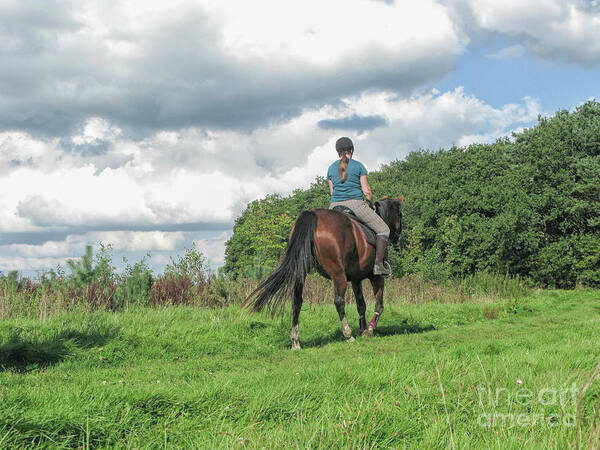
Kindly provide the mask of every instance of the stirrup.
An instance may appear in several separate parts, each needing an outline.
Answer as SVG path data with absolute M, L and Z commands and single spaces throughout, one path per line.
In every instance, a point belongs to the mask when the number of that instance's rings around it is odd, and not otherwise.
M 386 277 L 390 277 L 392 274 L 392 270 L 390 265 L 387 260 L 386 262 L 385 259 L 382 264 L 383 268 L 386 271 L 382 273 L 375 273 L 375 268 L 377 264 L 374 265 L 373 272 L 374 275 L 381 275 Z

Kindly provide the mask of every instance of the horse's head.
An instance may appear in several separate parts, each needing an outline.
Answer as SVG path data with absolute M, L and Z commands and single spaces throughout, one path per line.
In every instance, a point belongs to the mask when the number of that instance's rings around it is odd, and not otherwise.
M 376 211 L 384 220 L 390 229 L 390 236 L 389 238 L 395 249 L 398 249 L 400 245 L 400 237 L 402 226 L 402 220 L 401 205 L 404 200 L 404 196 L 400 196 L 399 198 L 395 199 L 388 198 L 384 196 L 384 198 L 379 201 L 375 202 Z

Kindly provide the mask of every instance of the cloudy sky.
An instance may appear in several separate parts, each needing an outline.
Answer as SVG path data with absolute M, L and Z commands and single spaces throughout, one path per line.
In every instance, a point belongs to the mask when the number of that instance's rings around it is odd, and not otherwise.
M 233 222 L 249 201 L 275 192 L 284 194 L 307 185 L 335 159 L 334 142 L 342 134 L 355 139 L 356 157 L 371 170 L 421 148 L 436 149 L 490 141 L 536 123 L 537 117 L 572 108 L 600 94 L 600 3 L 596 0 L 251 0 L 106 1 L 102 0 L 2 0 L 0 8 L 0 271 L 19 270 L 29 275 L 82 255 L 86 244 L 112 243 L 117 263 L 124 256 L 133 262 L 149 251 L 156 271 L 194 241 L 215 268 L 223 263 L 224 243 L 231 234 Z

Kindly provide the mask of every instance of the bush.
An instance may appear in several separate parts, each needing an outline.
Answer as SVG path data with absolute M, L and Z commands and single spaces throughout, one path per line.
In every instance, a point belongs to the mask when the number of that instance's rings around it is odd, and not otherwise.
M 153 283 L 152 271 L 149 267 L 148 262 L 150 255 L 148 254 L 138 262 L 132 265 L 127 264 L 123 273 L 118 277 L 119 281 L 117 289 L 117 300 L 121 308 L 130 305 L 146 305 L 150 303 L 151 299 L 151 291 Z
M 185 250 L 185 254 L 178 259 L 173 259 L 171 256 L 171 262 L 165 269 L 165 274 L 169 274 L 174 276 L 187 278 L 194 285 L 200 285 L 206 282 L 207 279 L 208 265 L 207 261 L 201 251 L 196 248 L 194 243 L 193 247 Z
M 600 234 L 590 236 L 582 236 L 578 241 L 577 251 L 579 255 L 578 260 L 576 263 L 577 277 L 577 282 L 586 286 L 595 287 L 600 287 Z

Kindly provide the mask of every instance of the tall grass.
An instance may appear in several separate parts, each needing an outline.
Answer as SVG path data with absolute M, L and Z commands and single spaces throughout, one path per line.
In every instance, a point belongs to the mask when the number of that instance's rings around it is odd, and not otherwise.
M 149 267 L 149 254 L 134 264 L 127 263 L 123 271 L 118 273 L 113 265 L 110 246 L 104 246 L 93 259 L 90 247 L 80 260 L 68 262 L 68 272 L 60 267 L 46 272 L 34 278 L 21 277 L 16 271 L 0 276 L 0 318 L 11 317 L 37 317 L 43 319 L 59 311 L 80 310 L 102 310 L 115 311 L 126 310 L 132 306 L 158 307 L 168 305 L 190 305 L 204 307 L 221 307 L 241 303 L 258 285 L 258 277 L 234 280 L 210 270 L 202 254 L 194 248 L 186 250 L 185 254 L 177 259 L 173 259 L 162 274 L 154 274 Z M 501 299 L 511 299 L 526 296 L 530 289 L 521 278 L 483 272 L 458 280 L 447 280 L 442 283 L 426 280 L 419 276 L 408 276 L 386 280 L 385 301 L 416 303 L 438 302 L 442 303 L 491 302 Z M 333 298 L 332 282 L 312 273 L 307 277 L 304 293 L 305 304 L 331 303 Z M 366 280 L 363 285 L 366 301 L 371 304 L 374 300 L 370 284 Z M 352 289 L 348 287 L 346 295 L 347 302 L 353 301 Z

